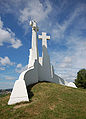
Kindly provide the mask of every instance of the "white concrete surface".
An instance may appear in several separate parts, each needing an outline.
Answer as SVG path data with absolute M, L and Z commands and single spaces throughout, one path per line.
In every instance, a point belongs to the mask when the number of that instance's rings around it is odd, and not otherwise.
M 50 40 L 50 36 L 47 36 L 45 32 L 42 32 L 42 35 L 38 35 L 38 38 L 41 39 L 42 39 L 42 46 L 45 46 L 47 49 L 47 40 Z
M 30 53 L 29 60 L 28 69 L 24 71 L 20 74 L 19 79 L 15 82 L 11 95 L 9 100 L 8 105 L 14 104 L 22 101 L 29 101 L 28 95 L 27 92 L 27 86 L 31 84 L 37 83 L 38 81 L 38 64 L 39 58 L 38 53 L 37 38 L 37 33 L 38 29 L 37 25 L 35 21 L 31 21 L 30 24 L 32 27 L 32 48 L 30 49 Z
M 39 68 L 39 79 L 37 80 L 42 81 L 46 81 L 56 83 L 63 84 L 64 86 L 65 83 L 63 79 L 58 76 L 54 73 L 54 69 L 50 62 L 50 58 L 47 51 L 47 40 L 50 40 L 50 36 L 47 36 L 45 32 L 42 32 L 42 35 L 39 35 L 38 38 L 41 39 L 42 39 L 42 58 L 40 58 L 40 62 L 39 63 L 41 64 Z
M 24 101 L 29 101 L 28 95 L 27 92 L 26 85 L 24 80 L 16 80 L 16 83 L 15 81 L 14 87 L 9 100 L 8 105 L 10 105 Z
M 30 21 L 30 24 L 32 28 L 32 46 L 30 50 L 29 61 L 28 65 L 28 69 L 21 73 L 18 80 L 15 83 L 9 100 L 8 105 L 14 104 L 22 101 L 29 101 L 27 90 L 27 86 L 31 85 L 32 84 L 36 83 L 40 81 L 45 81 L 52 82 L 60 84 L 65 85 L 65 83 L 63 79 L 58 76 L 54 73 L 54 69 L 50 62 L 50 58 L 47 51 L 47 40 L 50 40 L 50 36 L 47 36 L 45 32 L 42 32 L 42 35 L 39 35 L 39 39 L 42 39 L 42 57 L 39 57 L 38 49 L 37 36 L 38 27 L 35 21 Z M 74 86 L 74 84 L 70 84 L 72 83 L 68 84 L 70 87 L 70 85 Z
M 65 85 L 69 87 L 77 88 L 75 84 L 72 82 L 65 82 Z
M 32 26 L 32 49 L 31 47 L 30 52 L 29 59 L 28 68 L 32 66 L 34 66 L 35 60 L 38 60 L 39 56 L 38 55 L 38 49 L 37 36 L 38 27 L 35 21 L 30 21 L 30 25 Z

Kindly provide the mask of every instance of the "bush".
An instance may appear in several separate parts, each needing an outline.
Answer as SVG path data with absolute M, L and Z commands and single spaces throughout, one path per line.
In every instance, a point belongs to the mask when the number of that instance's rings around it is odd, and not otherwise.
M 75 79 L 75 84 L 77 87 L 86 88 L 86 69 L 81 69 L 77 74 L 77 79 Z

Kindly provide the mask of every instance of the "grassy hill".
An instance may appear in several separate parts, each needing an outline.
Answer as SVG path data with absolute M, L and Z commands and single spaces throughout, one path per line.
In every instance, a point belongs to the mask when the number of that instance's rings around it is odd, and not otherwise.
M 0 119 L 86 119 L 86 90 L 82 89 L 77 89 L 64 86 L 57 84 L 51 83 L 47 83 L 43 82 L 45 83 L 39 83 L 32 87 L 31 92 L 30 94 L 34 95 L 32 96 L 29 103 L 27 102 L 23 102 L 15 105 L 9 106 L 7 104 L 10 95 L 5 95 L 0 97 Z

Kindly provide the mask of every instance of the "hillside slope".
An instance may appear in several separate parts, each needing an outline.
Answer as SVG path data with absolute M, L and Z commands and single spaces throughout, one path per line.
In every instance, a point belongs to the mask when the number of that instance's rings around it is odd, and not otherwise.
M 43 82 L 45 83 L 39 83 L 32 87 L 30 94 L 30 96 L 31 98 L 29 103 L 27 102 L 22 103 L 11 106 L 8 106 L 7 103 L 9 99 L 9 95 L 8 95 L 1 97 L 0 98 L 0 119 L 86 119 L 86 90 L 82 89 L 77 89 L 64 86 L 52 83 L 47 83 Z

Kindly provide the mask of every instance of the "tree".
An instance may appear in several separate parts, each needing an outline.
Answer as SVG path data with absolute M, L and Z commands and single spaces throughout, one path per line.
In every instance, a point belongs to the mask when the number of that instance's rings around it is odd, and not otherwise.
M 81 69 L 77 74 L 77 78 L 75 80 L 75 84 L 77 87 L 86 88 L 86 69 Z

